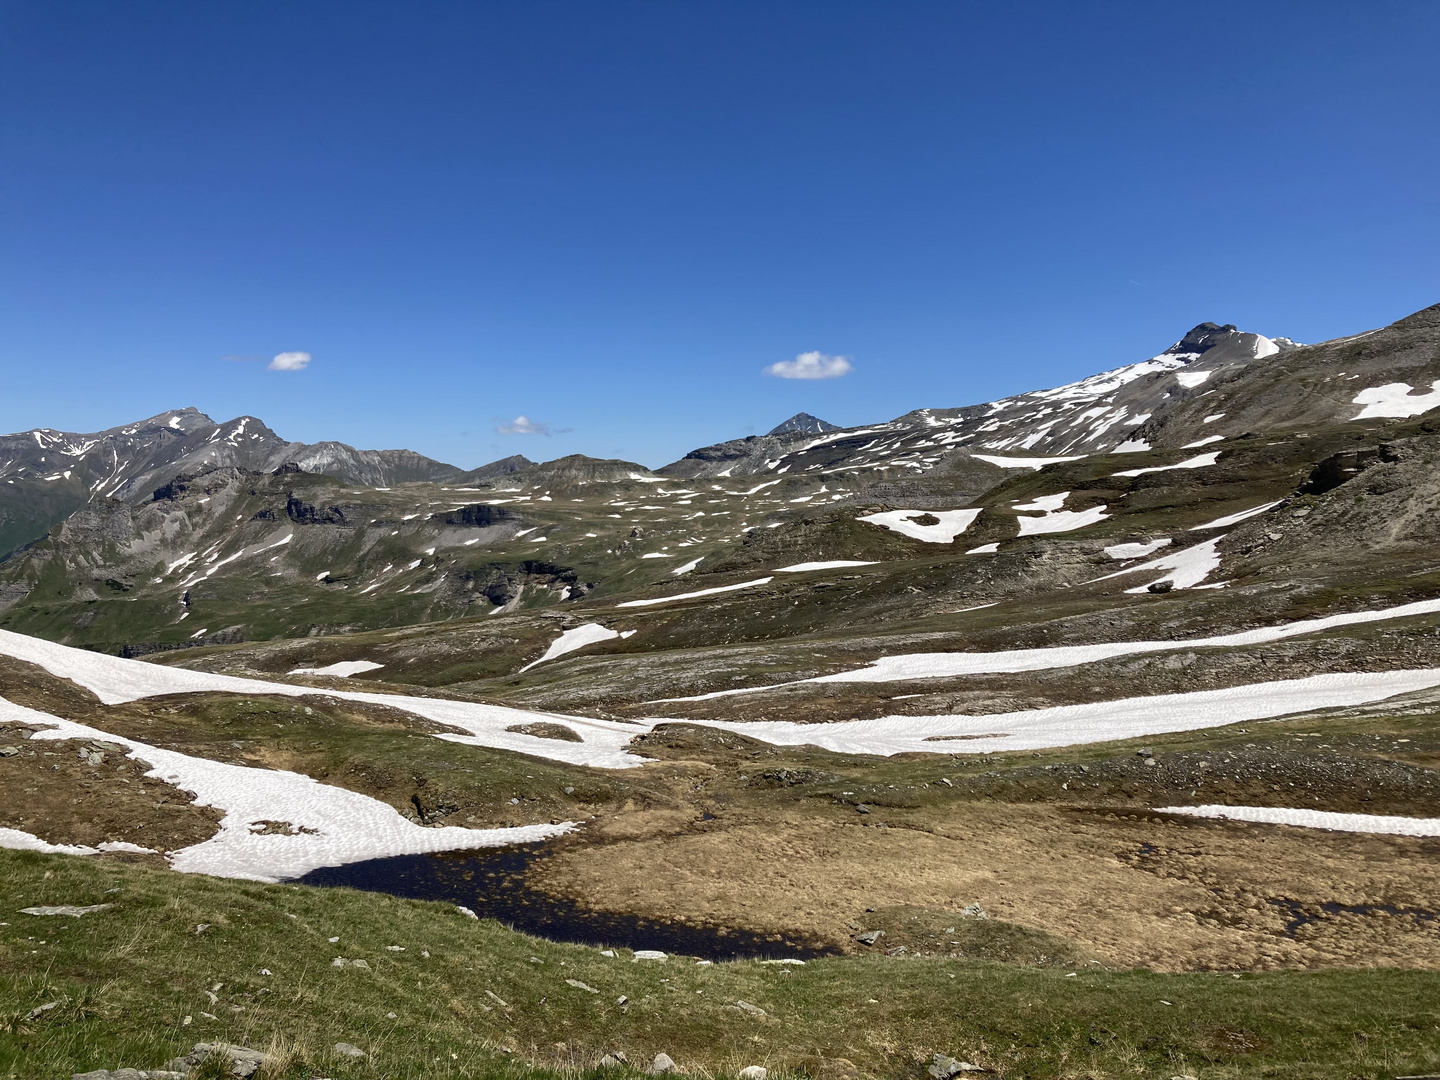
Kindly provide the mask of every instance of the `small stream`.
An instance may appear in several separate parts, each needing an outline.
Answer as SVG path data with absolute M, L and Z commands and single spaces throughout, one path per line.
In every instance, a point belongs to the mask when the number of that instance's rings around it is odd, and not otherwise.
M 650 949 L 715 961 L 758 958 L 773 959 L 808 959 L 839 953 L 834 948 L 803 940 L 799 935 L 762 935 L 751 931 L 650 920 L 626 914 L 591 911 L 568 899 L 530 889 L 524 875 L 536 862 L 551 855 L 544 843 L 462 852 L 384 858 L 315 870 L 293 882 L 313 886 L 342 886 L 414 899 L 448 902 L 468 907 L 484 918 L 492 918 L 516 930 L 553 941 L 601 947 Z

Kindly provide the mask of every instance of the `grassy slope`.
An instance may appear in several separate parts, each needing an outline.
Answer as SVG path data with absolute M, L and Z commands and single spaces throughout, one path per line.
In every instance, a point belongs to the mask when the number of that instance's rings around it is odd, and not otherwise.
M 1187 975 L 1029 968 L 917 958 L 835 959 L 790 969 L 760 964 L 648 964 L 523 937 L 492 922 L 473 922 L 449 907 L 368 894 L 186 877 L 105 860 L 0 852 L 0 1018 L 0 1077 L 39 1079 L 100 1067 L 154 1067 L 200 1039 L 289 1048 L 292 1062 L 273 1075 L 412 1078 L 543 1075 L 589 1068 L 605 1050 L 621 1049 L 635 1062 L 664 1050 L 696 1075 L 723 1075 L 753 1062 L 784 1070 L 826 1071 L 822 1059 L 848 1058 L 867 1076 L 912 1076 L 934 1051 L 953 1053 L 1015 1078 L 1199 1075 L 1209 1078 L 1376 1078 L 1440 1068 L 1440 974 L 1396 971 Z M 113 903 L 115 909 L 73 921 L 17 915 L 20 906 Z M 354 1063 L 329 1051 L 340 1040 L 361 1046 L 373 1057 Z M 332 968 L 335 956 L 367 959 L 370 971 Z M 27 1021 L 29 1011 L 54 999 L 64 1004 Z M 765 1018 L 739 1011 L 736 999 L 764 1008 Z M 593 986 L 598 995 L 566 985 L 567 977 Z

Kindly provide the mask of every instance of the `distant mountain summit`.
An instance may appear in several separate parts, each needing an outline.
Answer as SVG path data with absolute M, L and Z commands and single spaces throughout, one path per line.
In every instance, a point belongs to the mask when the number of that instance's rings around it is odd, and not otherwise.
M 806 412 L 799 412 L 771 430 L 766 435 L 773 436 L 791 434 L 819 434 L 831 431 L 840 430 L 839 426 L 825 421 Z

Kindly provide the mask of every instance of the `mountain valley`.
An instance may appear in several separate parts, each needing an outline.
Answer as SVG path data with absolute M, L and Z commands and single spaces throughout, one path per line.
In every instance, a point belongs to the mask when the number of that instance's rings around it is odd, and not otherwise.
M 778 1075 L 915 1077 L 947 1054 L 1002 1076 L 1378 1077 L 1440 1069 L 1432 993 L 1440 966 L 1440 557 L 1440 304 L 1370 332 L 1310 346 L 1204 322 L 1160 354 L 1061 387 L 843 429 L 803 412 L 766 434 L 702 447 L 663 467 L 575 456 L 539 463 L 515 456 L 468 472 L 409 451 L 286 442 L 252 416 L 219 424 L 192 408 L 88 436 L 41 430 L 0 437 L 0 783 L 0 854 L 18 901 L 121 905 L 78 922 L 86 934 L 158 920 L 213 959 L 172 978 L 107 940 L 103 974 L 129 1009 L 169 1032 L 252 1045 L 282 1003 L 245 970 L 274 970 L 298 1003 L 315 970 L 348 988 L 285 1015 L 327 1046 L 346 1034 L 346 1009 L 365 1014 L 374 1057 L 306 1059 L 326 1076 L 421 1075 L 387 1066 L 379 1020 L 393 998 L 428 1049 L 473 1047 L 466 1075 L 582 1074 L 619 1049 L 634 1063 L 683 1049 L 697 1074 L 730 1075 L 753 1056 Z M 418 858 L 461 868 L 474 852 L 519 844 L 534 855 L 513 873 L 529 902 L 613 918 L 611 938 L 527 938 L 486 919 L 484 875 L 445 895 L 309 889 L 307 875 Z M 643 962 L 644 935 L 624 919 L 713 942 L 733 933 L 772 943 L 764 955 L 729 963 Z M 293 959 L 272 928 L 244 940 L 219 921 L 227 904 L 256 927 L 305 926 Z M 355 990 L 338 959 L 363 955 L 391 996 Z M 58 1011 L 13 1022 L 67 1047 Z M 246 988 L 235 1013 L 205 1004 L 215 982 Z M 92 976 L 75 950 L 51 974 L 77 987 Z M 31 940 L 0 938 L 6 965 L 32 964 Z M 365 935 L 363 948 L 322 913 L 329 899 Z M 33 1008 L 18 980 L 0 983 L 20 1017 Z M 1071 995 L 1062 1017 L 1015 1003 Z M 965 1003 L 941 1016 L 917 1003 L 946 993 Z

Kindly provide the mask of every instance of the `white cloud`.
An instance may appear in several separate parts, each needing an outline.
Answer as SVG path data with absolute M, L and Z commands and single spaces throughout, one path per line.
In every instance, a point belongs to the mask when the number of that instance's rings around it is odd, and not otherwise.
M 765 368 L 764 373 L 771 376 L 788 379 L 826 379 L 844 376 L 853 370 L 853 366 L 848 358 L 843 356 L 831 356 L 815 351 L 798 354 L 793 361 L 778 362 Z
M 521 414 L 510 422 L 499 426 L 495 429 L 498 434 L 531 434 L 550 435 L 550 429 L 548 424 L 532 420 Z
M 299 371 L 305 369 L 309 364 L 312 358 L 311 353 L 300 351 L 288 351 L 277 354 L 267 366 L 268 370 L 279 371 Z

